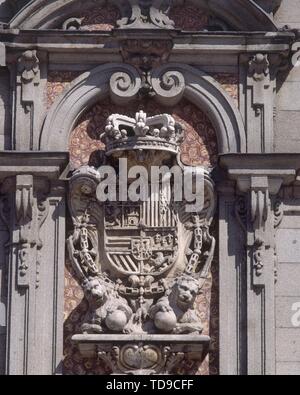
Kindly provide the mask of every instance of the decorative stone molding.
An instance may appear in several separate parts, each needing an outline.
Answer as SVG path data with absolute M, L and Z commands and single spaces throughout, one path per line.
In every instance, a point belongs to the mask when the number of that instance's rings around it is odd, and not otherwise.
M 176 202 L 171 199 L 175 185 L 151 184 L 145 201 L 137 202 L 118 200 L 107 205 L 100 202 L 101 173 L 93 167 L 85 166 L 75 171 L 70 180 L 70 209 L 75 229 L 68 241 L 71 262 L 80 280 L 89 304 L 89 309 L 81 329 L 84 334 L 80 338 L 83 343 L 92 339 L 89 335 L 116 333 L 115 339 L 119 339 L 118 334 L 129 334 L 120 338 L 128 342 L 110 354 L 106 349 L 98 349 L 98 357 L 106 361 L 119 372 L 141 371 L 151 373 L 168 371 L 179 362 L 178 357 L 171 363 L 177 353 L 180 335 L 190 335 L 190 344 L 196 343 L 196 337 L 204 343 L 209 339 L 198 338 L 203 329 L 195 310 L 195 302 L 209 274 L 215 248 L 215 239 L 209 232 L 216 204 L 213 183 L 208 173 L 204 172 L 204 184 L 205 204 L 199 212 L 188 213 L 186 201 Z M 159 166 L 167 160 L 182 167 L 178 159 L 179 146 L 183 130 L 170 115 L 164 114 L 148 118 L 143 112 L 138 112 L 135 119 L 116 114 L 108 118 L 106 129 L 102 137 L 106 145 L 106 165 L 112 164 L 115 159 L 122 156 L 128 159 L 130 164 L 146 163 L 145 171 L 151 172 L 151 165 Z M 167 345 L 172 357 L 157 343 L 156 335 L 170 333 Z M 142 335 L 138 344 L 129 346 L 136 335 Z M 101 335 L 93 338 L 95 346 L 101 344 Z M 179 348 L 181 359 L 187 357 L 185 349 Z M 151 363 L 149 353 L 155 358 L 155 364 Z M 119 169 L 118 177 L 125 177 L 121 173 L 124 169 Z M 159 202 L 153 197 L 159 193 Z
M 38 253 L 43 246 L 39 233 L 41 227 L 47 216 L 48 210 L 48 204 L 43 197 L 49 187 L 46 181 L 42 179 L 37 180 L 31 175 L 23 174 L 25 175 L 18 175 L 14 178 L 6 178 L 1 187 L 2 194 L 11 194 L 15 193 L 15 205 L 10 206 L 11 213 L 15 212 L 15 217 L 10 219 L 9 223 L 13 223 L 9 227 L 10 232 L 15 228 L 19 230 L 18 237 L 14 239 L 14 244 L 17 245 L 18 264 L 17 279 L 17 285 L 20 287 L 29 287 L 31 281 L 33 277 L 33 273 L 38 273 Z M 38 285 L 38 275 L 35 279 L 35 284 Z
M 265 105 L 265 93 L 266 89 L 270 88 L 270 70 L 269 68 L 270 64 L 267 55 L 257 54 L 249 61 L 248 76 L 248 86 L 251 86 L 253 94 L 252 105 L 253 108 L 257 117 L 262 115 L 262 111 Z M 265 132 L 263 129 L 263 136 Z
M 188 335 L 160 335 L 156 336 L 152 335 L 118 335 L 118 338 L 114 335 L 74 335 L 73 342 L 77 344 L 82 355 L 87 358 L 97 358 L 105 363 L 112 373 L 117 374 L 149 375 L 168 374 L 174 374 L 175 369 L 179 367 L 186 357 L 190 361 L 202 362 L 207 354 L 210 340 L 209 336 L 198 335 L 192 337 Z
M 96 69 L 77 78 L 72 84 L 56 102 L 48 114 L 41 134 L 40 145 L 41 150 L 59 150 L 68 148 L 69 134 L 83 112 L 97 102 L 110 95 L 113 101 L 118 104 L 123 104 L 135 99 L 140 93 L 145 94 L 145 82 L 147 86 L 146 93 L 154 94 L 157 101 L 166 106 L 173 106 L 179 102 L 182 97 L 192 102 L 202 110 L 210 114 L 210 118 L 218 137 L 219 152 L 246 152 L 246 141 L 245 130 L 241 116 L 233 101 L 216 81 L 206 73 L 185 65 L 171 63 L 152 71 L 151 74 L 147 74 L 147 80 L 133 67 L 128 65 L 114 64 L 97 67 Z
M 218 18 L 222 19 L 236 30 L 263 31 L 277 31 L 277 28 L 269 14 L 251 0 L 207 0 L 199 2 L 198 0 L 191 0 L 191 4 L 200 9 L 212 13 Z M 45 0 L 37 0 L 33 3 L 31 2 L 26 6 L 10 21 L 10 28 L 35 29 L 48 29 L 60 27 L 64 21 L 78 14 L 82 5 L 79 0 L 56 0 L 50 4 Z M 122 16 L 121 20 L 116 21 L 119 27 L 132 28 L 137 28 L 174 29 L 173 22 L 169 19 L 168 14 L 170 6 L 170 1 L 156 0 L 128 0 L 122 1 L 110 0 L 110 4 L 117 6 L 120 10 Z M 87 0 L 84 5 L 89 8 L 96 6 L 93 0 Z M 174 5 L 183 5 L 183 0 L 173 0 Z M 61 20 L 57 20 L 57 12 L 60 12 Z M 99 7 L 104 5 L 104 1 L 99 0 Z

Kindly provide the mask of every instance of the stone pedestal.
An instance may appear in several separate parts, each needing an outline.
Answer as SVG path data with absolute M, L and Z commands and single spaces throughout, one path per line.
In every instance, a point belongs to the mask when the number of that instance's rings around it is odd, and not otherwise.
M 108 365 L 114 374 L 150 375 L 155 374 L 171 374 L 178 365 L 185 359 L 202 362 L 209 351 L 210 337 L 202 335 L 158 335 L 144 334 L 124 335 L 104 334 L 82 334 L 72 336 L 72 341 L 77 344 L 82 355 L 87 358 L 97 357 Z

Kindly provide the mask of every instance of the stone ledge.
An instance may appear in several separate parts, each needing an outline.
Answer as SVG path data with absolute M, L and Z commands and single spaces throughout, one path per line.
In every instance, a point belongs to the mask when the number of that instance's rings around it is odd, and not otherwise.
M 145 374 L 145 369 L 149 371 L 151 363 L 152 363 L 151 369 L 157 373 L 165 368 L 169 364 L 168 359 L 172 358 L 172 367 L 176 365 L 185 359 L 202 362 L 209 351 L 210 337 L 196 334 L 184 335 L 178 335 L 166 334 L 168 335 L 144 334 L 123 335 L 117 334 L 81 334 L 72 336 L 72 342 L 78 346 L 83 357 L 88 358 L 97 357 L 107 362 L 108 358 L 112 362 L 115 358 L 115 363 L 120 371 L 128 373 L 129 371 L 139 369 Z M 154 354 L 154 360 L 156 360 L 156 366 L 153 360 L 148 361 L 148 349 Z M 126 353 L 130 349 L 130 359 Z M 173 364 L 174 357 L 177 362 Z
M 39 177 L 46 177 L 49 179 L 58 179 L 69 163 L 69 152 L 53 152 L 31 151 L 22 152 L 18 151 L 2 151 L 0 154 L 0 180 L 9 177 L 18 175 L 29 174 Z

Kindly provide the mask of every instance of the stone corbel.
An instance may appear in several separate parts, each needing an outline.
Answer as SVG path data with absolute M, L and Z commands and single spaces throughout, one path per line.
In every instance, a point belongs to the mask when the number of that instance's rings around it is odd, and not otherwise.
M 267 250 L 274 246 L 274 228 L 272 212 L 272 197 L 277 195 L 282 184 L 283 180 L 279 178 L 270 178 L 265 175 L 248 175 L 250 176 L 237 178 L 237 187 L 239 193 L 243 193 L 246 198 L 246 206 L 248 208 L 246 232 L 247 230 L 247 247 L 252 257 L 252 262 L 251 266 L 252 274 L 252 284 L 254 287 L 259 286 L 264 286 L 266 281 L 264 270 Z

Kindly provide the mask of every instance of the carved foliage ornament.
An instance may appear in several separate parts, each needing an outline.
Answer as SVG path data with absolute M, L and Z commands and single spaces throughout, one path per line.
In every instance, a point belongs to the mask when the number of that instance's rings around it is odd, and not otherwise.
M 100 169 L 84 166 L 74 172 L 70 182 L 70 208 L 74 225 L 74 232 L 68 241 L 70 256 L 74 268 L 80 280 L 89 304 L 89 309 L 81 332 L 88 334 L 157 334 L 201 334 L 202 328 L 201 321 L 195 310 L 195 299 L 199 294 L 209 273 L 215 246 L 215 241 L 209 231 L 215 209 L 215 199 L 213 183 L 206 171 L 204 173 L 204 204 L 200 212 L 186 212 L 186 201 L 177 202 L 173 200 L 175 186 L 172 180 L 167 186 L 161 181 L 157 184 L 149 184 L 146 199 L 137 201 L 122 199 L 104 203 L 98 198 L 101 178 Z M 115 166 L 117 157 L 127 158 L 129 170 L 134 164 L 144 165 L 146 171 L 151 172 L 151 165 L 160 166 L 164 163 L 183 166 L 179 161 L 179 147 L 184 131 L 169 114 L 164 114 L 149 118 L 142 112 L 138 112 L 135 119 L 116 114 L 109 116 L 102 138 L 106 145 L 106 165 Z M 134 353 L 135 357 L 145 362 L 146 355 L 157 353 L 154 346 L 143 344 L 136 349 L 128 348 L 123 352 L 125 361 L 130 359 L 129 354 Z M 99 357 L 103 359 L 114 357 L 110 354 L 100 352 Z M 161 349 L 157 358 L 166 362 Z M 117 177 L 123 178 L 120 168 L 117 172 Z M 132 178 L 128 178 L 128 187 L 132 182 Z
M 122 28 L 128 28 L 141 29 L 147 28 L 174 29 L 174 22 L 169 18 L 168 13 L 169 13 L 172 1 L 170 0 L 130 0 L 122 1 L 116 0 L 115 2 L 121 12 L 122 16 L 120 20 L 116 21 L 117 27 Z M 63 23 L 63 28 L 69 30 L 81 29 L 82 19 L 84 18 L 69 18 Z

